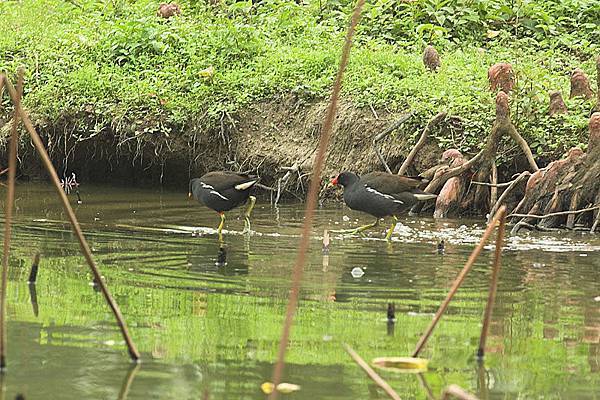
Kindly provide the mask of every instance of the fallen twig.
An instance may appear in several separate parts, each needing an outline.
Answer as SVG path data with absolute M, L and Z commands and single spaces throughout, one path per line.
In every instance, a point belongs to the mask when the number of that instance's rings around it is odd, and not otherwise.
M 433 126 L 437 125 L 446 118 L 448 112 L 441 112 L 432 117 L 428 122 L 415 146 L 412 149 L 398 171 L 398 175 L 404 175 L 409 167 L 412 163 L 415 157 L 418 152 L 424 145 Z
M 381 152 L 378 147 L 378 142 L 387 136 L 392 132 L 400 127 L 405 122 L 412 117 L 413 113 L 409 111 L 409 113 L 402 115 L 399 120 L 394 123 L 383 131 L 375 136 L 373 140 L 373 146 L 376 154 L 381 162 L 388 173 L 392 173 L 391 169 L 390 169 L 385 160 Z
M 348 344 L 343 344 L 343 346 L 346 351 L 351 357 L 365 372 L 379 387 L 383 389 L 390 398 L 396 400 L 400 400 L 399 395 L 392 389 L 390 385 L 377 374 Z

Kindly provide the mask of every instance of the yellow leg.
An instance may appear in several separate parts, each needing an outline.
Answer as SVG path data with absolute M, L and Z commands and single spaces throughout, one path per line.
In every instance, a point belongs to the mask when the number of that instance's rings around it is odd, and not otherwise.
M 396 216 L 393 216 L 393 221 L 385 237 L 387 241 L 391 241 L 391 238 L 395 228 L 398 222 L 398 220 Z
M 378 217 L 373 223 L 358 227 L 358 228 L 342 230 L 330 230 L 330 232 L 336 233 L 349 234 L 353 234 L 360 233 L 367 230 L 372 228 L 378 226 L 379 222 L 379 221 Z
M 221 221 L 217 229 L 217 232 L 220 238 L 221 238 L 223 226 L 224 226 L 225 219 L 225 215 L 224 212 L 221 212 L 219 213 L 221 217 Z
M 244 233 L 250 233 L 250 226 L 251 228 L 250 221 L 250 217 L 253 210 L 255 206 L 256 201 L 256 197 L 254 196 L 249 196 L 248 206 L 245 213 L 245 222 Z

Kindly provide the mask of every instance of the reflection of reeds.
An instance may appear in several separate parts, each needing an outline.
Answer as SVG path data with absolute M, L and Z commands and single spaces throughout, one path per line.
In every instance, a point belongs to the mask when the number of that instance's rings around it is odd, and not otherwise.
M 383 389 L 390 398 L 396 400 L 400 400 L 399 396 L 391 387 L 388 383 L 384 380 L 347 344 L 343 344 L 344 348 L 352 358 L 365 372 L 377 385 Z
M 69 219 L 74 232 L 79 242 L 81 250 L 105 299 L 112 311 L 127 345 L 130 356 L 134 361 L 139 360 L 140 355 L 130 335 L 126 324 L 119 308 L 102 279 L 99 271 L 92 257 L 90 248 L 84 236 L 78 221 L 70 204 L 42 141 L 27 114 L 20 105 L 20 94 L 22 90 L 22 71 L 20 71 L 21 77 L 16 89 L 4 75 L 3 80 L 15 107 L 15 117 L 13 121 L 16 126 L 17 120 L 17 115 L 19 115 L 35 146 L 57 192 Z M 9 159 L 9 190 L 7 194 L 7 206 L 10 214 L 6 213 L 5 232 L 5 240 L 2 288 L 0 299 L 0 326 L 0 331 L 4 332 L 4 326 L 3 319 L 5 315 L 4 297 L 6 290 L 6 277 L 8 261 L 8 248 L 7 239 L 10 235 L 10 229 L 12 213 L 12 203 L 10 195 L 14 196 L 14 187 L 11 192 L 10 183 L 14 184 L 15 165 L 11 168 Z M 0 367 L 4 367 L 4 344 L 0 349 Z M 13 136 L 11 150 L 14 145 L 14 165 L 16 161 L 16 141 Z M 5 335 L 3 335 L 0 343 L 4 343 Z
M 6 297 L 11 234 L 11 227 L 14 205 L 14 200 L 16 169 L 19 115 L 20 103 L 22 95 L 23 79 L 23 69 L 19 68 L 17 86 L 13 100 L 15 109 L 11 129 L 11 138 L 9 146 L 8 173 L 8 187 L 6 195 L 5 211 L 4 240 L 2 266 L 2 278 L 0 290 L 0 370 L 4 370 L 6 366 L 6 347 L 7 343 L 6 338 Z M 0 76 L 0 85 L 6 84 L 7 88 L 10 83 L 4 76 Z
M 446 297 L 439 308 L 430 324 L 419 340 L 412 355 L 413 357 L 417 357 L 429 338 L 453 297 L 463 282 L 466 276 L 473 266 L 477 258 L 483 249 L 488 239 L 491 235 L 498 222 L 506 218 L 506 207 L 502 206 L 496 213 L 488 225 L 480 241 L 471 254 L 465 265 L 453 283 L 451 288 Z
M 501 262 L 501 256 L 506 224 L 506 208 L 501 208 L 496 215 L 500 214 L 498 229 L 496 237 L 494 259 L 493 268 L 489 291 L 488 299 L 484 315 L 483 323 L 477 355 L 480 358 L 484 357 L 486 340 L 488 335 L 492 312 L 494 306 L 497 288 L 497 285 Z
M 272 381 L 275 387 L 280 384 L 291 327 L 298 302 L 298 298 L 305 260 L 309 248 L 311 232 L 321 181 L 321 175 L 324 168 L 326 152 L 330 139 L 337 108 L 343 75 L 348 62 L 354 32 L 359 20 L 365 0 L 357 0 L 356 4 L 346 36 L 338 70 L 322 128 L 316 155 L 314 161 L 311 181 L 306 201 L 305 214 L 301 239 L 299 245 L 297 258 L 293 269 L 292 284 L 286 311 L 286 316 L 279 345 L 277 361 L 273 372 Z M 268 396 L 272 400 L 277 399 L 278 393 L 276 389 Z

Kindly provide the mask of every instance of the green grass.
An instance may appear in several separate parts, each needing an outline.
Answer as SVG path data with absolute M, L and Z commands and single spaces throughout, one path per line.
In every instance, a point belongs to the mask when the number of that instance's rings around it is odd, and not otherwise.
M 26 0 L 0 3 L 0 68 L 13 73 L 19 65 L 26 65 L 26 104 L 46 136 L 66 128 L 82 139 L 98 134 L 151 141 L 182 141 L 193 132 L 208 135 L 227 114 L 234 115 L 249 104 L 281 94 L 294 93 L 306 101 L 326 100 L 335 74 L 351 2 L 308 2 L 305 6 L 279 0 L 265 1 L 253 6 L 247 2 L 229 3 L 213 7 L 194 1 L 182 1 L 182 16 L 166 21 L 155 15 L 159 0 L 107 1 Z M 487 68 L 497 61 L 511 61 L 518 75 L 518 86 L 512 101 L 514 121 L 539 156 L 555 157 L 570 147 L 587 142 L 586 122 L 592 105 L 581 101 L 567 102 L 572 114 L 555 120 L 547 117 L 547 91 L 559 89 L 568 97 L 568 74 L 578 65 L 594 79 L 593 55 L 598 54 L 599 33 L 593 22 L 600 19 L 600 0 L 583 0 L 507 3 L 478 0 L 454 3 L 420 0 L 413 2 L 381 1 L 367 4 L 344 84 L 343 97 L 357 106 L 368 106 L 397 112 L 412 109 L 418 116 L 415 128 L 424 125 L 428 118 L 442 109 L 462 118 L 463 131 L 437 133 L 441 145 L 476 151 L 493 122 L 494 97 L 487 89 Z M 442 70 L 437 74 L 426 73 L 421 62 L 421 50 L 426 42 L 434 42 L 442 54 Z M 503 161 L 518 153 L 507 145 Z M 215 72 L 211 79 L 203 76 L 202 71 L 212 66 Z M 498 31 L 498 36 L 488 40 L 488 31 Z

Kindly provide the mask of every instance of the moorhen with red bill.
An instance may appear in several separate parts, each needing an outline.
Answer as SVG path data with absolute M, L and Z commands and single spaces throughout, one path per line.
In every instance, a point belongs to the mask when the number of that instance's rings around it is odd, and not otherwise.
M 343 233 L 358 233 L 378 225 L 379 219 L 388 216 L 392 216 L 394 220 L 386 235 L 386 239 L 390 240 L 395 227 L 398 221 L 396 216 L 408 210 L 419 201 L 434 199 L 438 196 L 423 191 L 417 187 L 428 181 L 424 179 L 397 175 L 381 172 L 372 172 L 360 177 L 352 172 L 344 171 L 331 181 L 332 185 L 342 185 L 344 189 L 344 201 L 351 209 L 365 212 L 376 217 L 376 222 L 369 224 Z
M 198 202 L 215 211 L 221 216 L 221 221 L 217 230 L 220 237 L 225 219 L 224 212 L 232 209 L 248 201 L 248 207 L 245 213 L 245 225 L 244 232 L 250 232 L 250 216 L 256 202 L 256 198 L 250 195 L 251 188 L 260 180 L 256 177 L 227 171 L 214 171 L 206 174 L 199 178 L 191 179 L 189 183 L 189 197 L 194 197 Z

